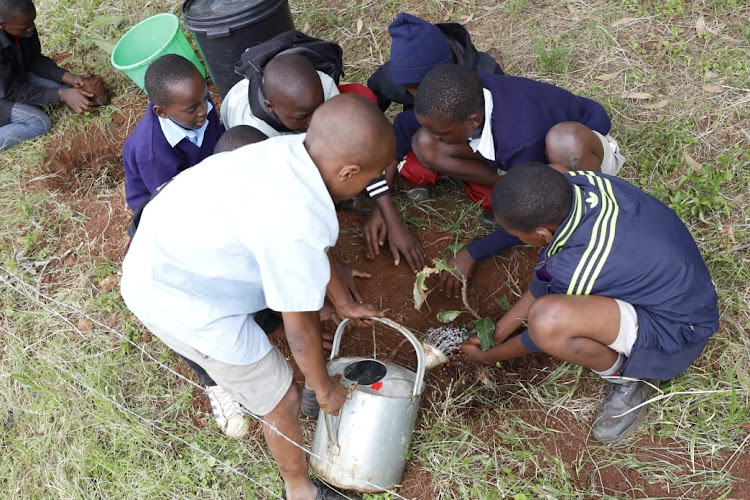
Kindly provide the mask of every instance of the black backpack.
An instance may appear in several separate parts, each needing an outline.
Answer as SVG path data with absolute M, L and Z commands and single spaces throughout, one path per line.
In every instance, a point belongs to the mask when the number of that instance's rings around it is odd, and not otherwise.
M 271 59 L 280 54 L 301 54 L 308 58 L 317 70 L 327 74 L 338 84 L 343 73 L 343 50 L 337 43 L 314 38 L 296 30 L 291 30 L 282 33 L 258 45 L 246 49 L 239 60 L 235 64 L 235 72 L 249 80 L 248 93 L 248 99 L 253 115 L 261 119 L 278 131 L 289 131 L 278 119 L 275 115 L 270 114 L 262 103 L 265 98 L 262 86 L 262 77 L 264 68 Z

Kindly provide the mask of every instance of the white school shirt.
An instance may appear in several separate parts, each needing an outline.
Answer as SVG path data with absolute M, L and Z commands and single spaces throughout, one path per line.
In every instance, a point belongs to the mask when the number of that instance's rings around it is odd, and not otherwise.
M 205 132 L 209 123 L 208 117 L 199 129 L 186 129 L 170 119 L 157 116 L 162 131 L 168 143 L 173 149 L 182 139 L 186 138 L 191 142 L 201 148 Z M 207 116 L 214 108 L 213 104 L 207 100 Z
M 485 114 L 484 125 L 481 134 L 478 138 L 468 140 L 472 150 L 479 153 L 484 158 L 491 161 L 495 161 L 495 150 L 494 139 L 492 134 L 491 119 L 493 107 L 493 101 L 491 92 L 487 89 L 483 87 L 483 94 L 485 103 L 484 116 Z
M 144 210 L 140 224 L 123 263 L 121 291 L 126 304 L 143 323 L 164 331 L 211 357 L 230 364 L 249 364 L 260 360 L 272 348 L 266 335 L 254 321 L 252 314 L 266 308 L 282 312 L 318 311 L 322 307 L 331 273 L 326 251 L 336 243 L 339 228 L 334 205 L 319 172 L 303 146 L 304 134 L 274 138 L 210 157 L 179 175 L 156 196 Z
M 280 132 L 272 127 L 264 121 L 254 116 L 250 107 L 248 96 L 249 81 L 246 77 L 241 81 L 234 85 L 226 95 L 221 105 L 221 119 L 226 129 L 230 128 L 237 125 L 249 125 L 256 128 L 270 137 L 293 134 L 298 132 Z M 322 84 L 325 101 L 339 94 L 335 81 L 328 75 L 318 70 L 317 72 Z

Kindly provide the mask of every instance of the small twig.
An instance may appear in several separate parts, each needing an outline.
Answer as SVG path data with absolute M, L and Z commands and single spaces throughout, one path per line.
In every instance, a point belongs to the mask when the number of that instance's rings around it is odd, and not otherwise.
M 453 236 L 449 235 L 437 239 L 434 241 L 428 244 L 423 245 L 423 248 L 428 248 L 442 241 L 444 241 L 449 239 Z
M 523 292 L 518 284 L 518 283 L 517 279 L 513 277 L 508 268 L 503 264 L 503 267 L 510 282 L 516 292 L 521 296 L 523 295 Z
M 405 343 L 410 342 L 408 341 L 410 340 L 405 338 L 395 347 L 387 357 L 386 360 L 391 363 L 394 359 L 396 354 Z

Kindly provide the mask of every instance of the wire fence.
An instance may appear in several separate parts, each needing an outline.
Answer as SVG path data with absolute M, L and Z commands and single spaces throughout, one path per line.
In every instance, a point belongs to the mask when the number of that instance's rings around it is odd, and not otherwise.
M 80 308 L 57 299 L 41 291 L 36 287 L 29 284 L 5 267 L 0 265 L 0 283 L 24 297 L 32 300 L 46 312 L 67 324 L 81 337 L 86 338 L 87 332 L 83 331 L 69 319 L 68 314 L 74 314 L 89 321 L 100 329 L 113 334 L 123 341 L 137 349 L 149 360 L 168 372 L 201 391 L 206 392 L 204 387 L 176 371 L 159 360 L 142 345 L 116 329 L 88 315 Z M 20 343 L 26 350 L 34 352 L 37 357 L 48 363 L 61 373 L 69 377 L 86 390 L 106 401 L 122 412 L 135 417 L 149 426 L 224 466 L 233 473 L 251 482 L 265 491 L 274 498 L 283 498 L 257 480 L 202 448 L 179 437 L 154 421 L 136 412 L 108 396 L 85 382 L 81 377 L 64 367 L 62 363 L 44 354 L 36 347 L 58 333 L 54 332 L 30 343 L 6 328 L 0 326 L 0 330 Z M 268 427 L 306 454 L 330 464 L 328 460 L 315 454 L 308 448 L 298 443 L 284 434 L 272 424 L 263 420 L 263 418 L 250 412 L 245 412 L 261 424 Z M 361 479 L 366 484 L 403 500 L 410 500 L 396 492 L 365 480 Z M 337 492 L 346 498 L 351 498 L 342 491 Z M 90 332 L 97 331 L 92 328 Z

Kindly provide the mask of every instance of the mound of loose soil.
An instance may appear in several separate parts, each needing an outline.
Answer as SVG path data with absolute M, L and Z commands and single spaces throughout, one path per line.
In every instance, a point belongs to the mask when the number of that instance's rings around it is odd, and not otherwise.
M 104 106 L 108 104 L 109 100 L 108 90 L 103 78 L 99 75 L 92 74 L 81 78 L 84 81 L 83 90 L 90 92 L 94 96 L 90 99 L 95 102 L 99 106 Z

